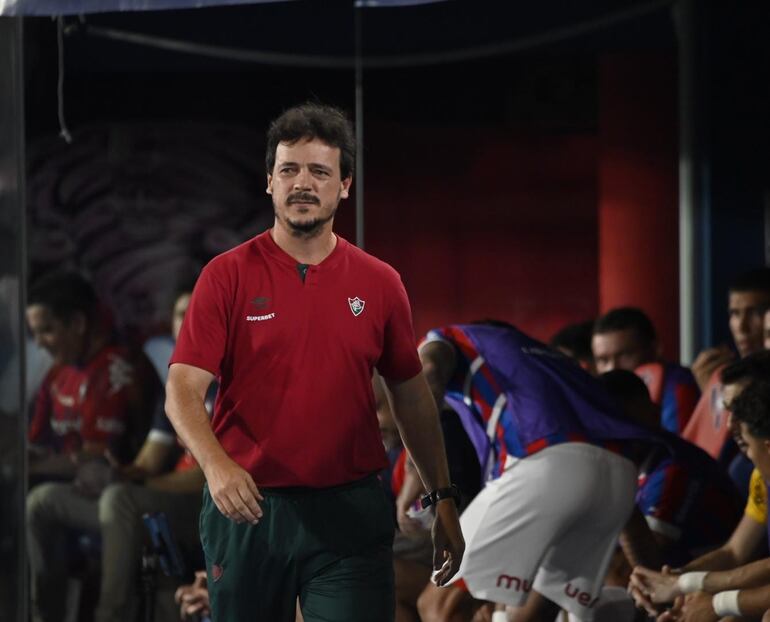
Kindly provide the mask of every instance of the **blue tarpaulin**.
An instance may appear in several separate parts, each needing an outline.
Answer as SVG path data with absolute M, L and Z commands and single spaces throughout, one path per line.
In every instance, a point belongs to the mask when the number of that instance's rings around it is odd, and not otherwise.
M 109 12 L 138 11 L 149 11 L 197 8 L 243 4 L 256 4 L 288 0 L 0 0 L 0 15 L 54 16 L 59 15 L 72 15 Z M 443 0 L 355 0 L 355 7 L 387 7 L 426 4 Z

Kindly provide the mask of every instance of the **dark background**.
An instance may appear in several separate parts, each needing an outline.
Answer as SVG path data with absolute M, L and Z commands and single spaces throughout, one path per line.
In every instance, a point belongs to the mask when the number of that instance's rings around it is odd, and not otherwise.
M 361 27 L 364 59 L 378 66 L 364 71 L 366 247 L 400 270 L 412 297 L 418 334 L 438 323 L 498 315 L 545 339 L 565 322 L 584 319 L 617 303 L 644 305 L 659 326 L 667 353 L 675 357 L 678 345 L 676 169 L 678 165 L 677 38 L 671 3 L 603 2 L 554 2 L 526 3 L 452 0 L 425 6 L 362 10 Z M 355 12 L 350 1 L 301 1 L 185 11 L 93 15 L 66 19 L 64 111 L 74 137 L 83 128 L 120 123 L 226 123 L 262 134 L 269 120 L 289 105 L 313 98 L 354 111 Z M 703 180 L 702 231 L 709 298 L 701 307 L 711 342 L 726 339 L 725 293 L 727 280 L 738 271 L 764 263 L 764 204 L 767 191 L 769 8 L 759 3 L 697 3 L 698 134 L 708 173 Z M 673 275 L 662 278 L 660 297 L 649 298 L 649 271 L 627 276 L 640 282 L 636 294 L 607 276 L 616 258 L 605 241 L 632 238 L 638 234 L 612 218 L 616 204 L 610 190 L 620 184 L 633 200 L 635 182 L 663 229 L 639 241 Z M 47 18 L 25 19 L 27 135 L 31 144 L 58 133 L 56 23 Z M 214 45 L 335 60 L 348 67 L 333 69 L 226 61 L 106 40 L 88 31 L 96 26 Z M 614 142 L 626 131 L 640 139 L 656 131 L 656 152 L 642 181 L 618 171 Z M 337 230 L 347 238 L 355 237 L 354 201 L 350 199 L 339 212 Z M 267 198 L 255 195 L 255 209 L 270 210 Z M 460 50 L 471 51 L 472 60 L 456 60 Z M 256 175 L 264 175 L 259 145 Z M 404 56 L 420 64 L 401 67 Z

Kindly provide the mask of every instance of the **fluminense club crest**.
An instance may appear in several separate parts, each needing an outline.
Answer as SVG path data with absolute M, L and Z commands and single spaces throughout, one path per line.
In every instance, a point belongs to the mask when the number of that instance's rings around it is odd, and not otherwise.
M 359 316 L 363 312 L 365 305 L 365 301 L 357 297 L 353 298 L 348 298 L 348 302 L 351 310 L 354 316 Z

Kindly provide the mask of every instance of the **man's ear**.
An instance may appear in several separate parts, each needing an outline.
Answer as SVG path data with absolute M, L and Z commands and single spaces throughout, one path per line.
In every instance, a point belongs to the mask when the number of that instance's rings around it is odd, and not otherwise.
M 268 195 L 272 195 L 272 176 L 269 172 L 267 175 L 267 183 L 266 192 Z
M 346 178 L 341 181 L 342 187 L 340 197 L 341 199 L 345 199 L 349 197 L 349 190 L 352 183 L 352 175 L 350 175 Z

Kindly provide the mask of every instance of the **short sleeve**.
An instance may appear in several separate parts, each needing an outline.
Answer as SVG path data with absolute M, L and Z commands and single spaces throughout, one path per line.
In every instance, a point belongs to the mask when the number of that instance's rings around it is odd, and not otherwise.
M 765 524 L 767 520 L 767 488 L 759 471 L 755 468 L 752 472 L 750 482 L 748 499 L 744 513 L 757 522 L 761 524 Z
M 195 366 L 219 377 L 227 340 L 230 297 L 212 268 L 210 263 L 202 272 L 195 286 L 170 363 L 181 363 Z
M 380 374 L 386 379 L 396 381 L 404 381 L 412 378 L 418 374 L 422 368 L 417 352 L 416 342 L 412 325 L 412 319 L 410 303 L 404 286 L 397 274 L 393 273 L 391 290 L 388 296 L 391 302 L 390 311 L 385 321 L 384 340 L 383 352 L 376 366 Z

